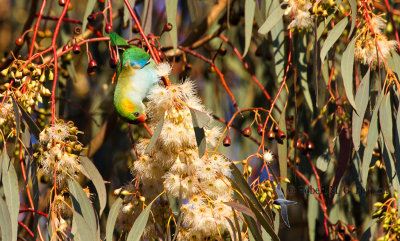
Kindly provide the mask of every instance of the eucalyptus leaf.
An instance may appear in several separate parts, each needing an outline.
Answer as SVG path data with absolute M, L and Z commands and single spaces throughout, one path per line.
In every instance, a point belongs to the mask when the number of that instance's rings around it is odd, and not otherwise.
M 18 105 L 21 112 L 22 116 L 26 122 L 31 132 L 36 139 L 37 140 L 39 140 L 39 135 L 41 131 L 40 129 L 35 123 L 27 112 L 23 109 L 21 105 L 17 102 Z
M 231 239 L 231 240 L 236 241 L 237 239 L 235 227 L 232 221 L 227 217 L 224 218 L 227 220 L 227 221 L 232 231 L 231 233 L 232 235 L 233 233 L 233 238 L 231 234 Z
M 10 159 L 6 153 L 7 153 L 6 149 L 3 149 L 2 158 L 2 181 L 4 194 L 10 217 L 10 224 L 12 228 L 12 240 L 17 240 L 18 226 L 18 219 L 20 204 L 18 184 L 18 180 L 16 172 L 13 164 Z
M 87 177 L 92 181 L 96 189 L 100 206 L 99 217 L 102 213 L 106 205 L 107 201 L 107 194 L 103 179 L 101 175 L 92 161 L 89 160 L 88 157 L 84 156 L 80 156 L 79 159 L 86 172 L 88 175 Z
M 90 226 L 87 222 L 82 215 L 75 210 L 73 210 L 73 221 L 76 225 L 75 224 L 76 229 L 75 238 L 74 240 L 83 241 L 88 240 L 100 240 L 97 238 L 98 239 L 94 238 L 96 237 L 92 230 Z
M 85 12 L 84 13 L 82 23 L 82 35 L 85 32 L 88 21 L 88 17 L 92 12 L 97 1 L 95 0 L 88 0 L 86 4 Z
M 125 3 L 124 5 L 123 20 L 124 24 L 128 22 L 127 21 L 130 19 L 130 13 L 127 6 L 126 5 Z M 128 1 L 129 3 L 132 8 L 133 10 L 135 6 L 135 4 L 136 1 L 135 0 L 130 0 Z
M 147 0 L 143 2 L 144 5 L 142 13 L 142 24 L 143 30 L 146 35 L 150 34 L 151 28 L 152 27 L 153 11 L 154 0 Z
M 250 240 L 261 241 L 263 241 L 262 237 L 260 233 L 260 231 L 257 224 L 255 220 L 249 216 L 245 214 L 243 214 L 243 217 L 251 233 L 249 233 L 249 236 Z M 251 240 L 250 235 L 252 235 L 252 239 Z
M 245 27 L 244 25 L 245 31 L 245 41 L 243 57 L 244 56 L 247 54 L 251 41 L 251 40 L 253 25 L 254 18 L 256 6 L 257 5 L 255 0 L 245 0 Z
M 198 110 L 190 108 L 190 112 L 193 119 L 194 117 L 198 126 L 198 127 L 203 128 L 210 122 L 211 118 L 208 114 Z
M 255 220 L 257 220 L 256 216 L 255 215 L 251 209 L 239 203 L 233 202 L 227 202 L 223 203 L 237 210 L 238 211 L 251 217 Z
M 178 39 L 177 28 L 177 22 L 176 20 L 177 16 L 178 0 L 165 0 L 166 8 L 167 20 L 172 26 L 172 28 L 169 34 L 171 38 L 173 47 L 175 51 L 177 48 Z
M 316 231 L 316 224 L 319 214 L 319 207 L 318 202 L 314 197 L 313 195 L 312 195 L 308 197 L 307 220 L 308 224 L 309 241 L 315 241 Z M 318 185 L 317 184 L 316 179 L 314 175 L 312 175 L 310 180 L 310 184 L 314 187 Z
M 192 120 L 192 122 L 195 134 L 198 150 L 199 157 L 201 157 L 205 154 L 206 148 L 206 142 L 204 128 L 200 127 L 202 126 L 204 127 L 208 121 L 206 118 L 202 118 L 205 116 L 199 114 L 197 111 L 197 113 L 192 109 L 190 109 Z M 207 115 L 208 119 L 210 118 Z
M 153 205 L 154 199 L 140 214 L 135 221 L 128 235 L 127 240 L 128 241 L 138 241 L 140 240 L 148 220 L 151 209 L 152 203 Z
M 117 198 L 110 209 L 110 210 L 109 214 L 107 218 L 106 231 L 106 240 L 108 241 L 112 241 L 113 239 L 113 233 L 115 226 L 116 221 L 120 210 L 120 208 L 122 205 L 123 200 L 121 198 Z
M 400 78 L 400 57 L 398 53 L 396 52 L 392 52 L 390 57 L 389 55 L 387 58 L 387 62 L 389 67 L 393 72 L 397 73 L 397 77 Z
M 272 238 L 274 240 L 279 240 L 279 238 L 271 226 L 270 220 L 272 220 L 272 216 L 266 213 L 264 209 L 256 197 L 246 181 L 239 170 L 232 162 L 231 167 L 232 174 L 235 180 L 231 180 L 232 186 L 239 190 L 244 195 L 246 200 L 243 200 L 241 194 L 238 199 L 241 203 L 245 205 L 249 205 L 249 207 L 256 216 L 257 217 L 257 221 L 261 223 L 261 224 Z M 248 216 L 245 213 L 244 216 Z
M 356 104 L 354 99 L 353 88 L 353 78 L 354 58 L 355 44 L 356 38 L 353 38 L 353 39 L 348 45 L 346 49 L 343 53 L 341 61 L 341 67 L 344 86 L 347 97 L 349 101 L 349 102 L 356 111 L 359 112 L 359 111 Z
M 391 96 L 390 91 L 385 95 L 384 96 L 382 102 L 379 109 L 379 121 L 383 136 L 385 144 L 390 152 L 393 153 L 395 152 L 393 141 L 393 129 L 392 112 L 390 100 Z
M 348 23 L 348 19 L 349 18 L 345 17 L 337 24 L 334 27 L 328 34 L 326 39 L 322 47 L 320 56 L 322 65 L 328 52 L 332 47 L 334 43 L 338 40 L 341 35 L 346 27 Z
M 13 237 L 13 230 L 9 210 L 6 203 L 3 199 L 4 198 L 0 197 L 0 222 L 1 240 L 14 240 Z
M 369 167 L 371 162 L 373 150 L 376 143 L 377 143 L 379 131 L 378 120 L 378 111 L 384 95 L 385 94 L 381 93 L 378 98 L 378 100 L 375 106 L 370 123 L 369 128 L 367 139 L 367 144 L 364 151 L 363 158 L 361 173 L 362 175 L 362 185 L 364 189 L 366 189 Z
M 326 148 L 326 149 L 323 154 L 318 157 L 316 161 L 316 166 L 320 171 L 325 172 L 327 171 L 329 163 L 330 163 L 332 155 L 330 152 L 329 148 Z
M 334 12 L 329 15 L 318 25 L 317 32 L 317 42 L 319 39 L 322 35 L 322 34 L 332 19 L 335 14 L 336 11 Z
M 98 225 L 94 210 L 92 205 L 86 194 L 82 188 L 75 180 L 69 179 L 68 180 L 68 184 L 70 191 L 73 207 L 75 211 L 83 216 L 83 218 L 89 227 L 88 227 L 90 232 L 92 236 L 97 238 L 94 240 L 98 240 L 100 239 L 98 231 Z
M 149 154 L 153 148 L 153 147 L 155 144 L 160 135 L 163 128 L 164 120 L 164 115 L 163 113 L 162 117 L 157 124 L 152 136 L 149 143 L 147 147 L 146 146 L 145 154 Z
M 352 36 L 351 35 L 353 31 L 357 20 L 356 21 L 357 11 L 357 4 L 356 0 L 348 0 L 349 3 L 351 7 L 351 13 L 352 21 L 350 30 L 348 36 Z
M 284 12 L 281 7 L 277 7 L 268 17 L 261 27 L 259 28 L 258 33 L 264 35 L 269 33 L 276 24 L 280 21 L 282 21 L 282 17 L 284 13 Z
M 360 146 L 360 135 L 366 109 L 368 105 L 370 80 L 370 69 L 368 69 L 368 71 L 363 78 L 358 88 L 356 95 L 355 102 L 359 109 L 359 113 L 353 110 L 352 119 L 352 137 L 355 150 L 358 151 Z

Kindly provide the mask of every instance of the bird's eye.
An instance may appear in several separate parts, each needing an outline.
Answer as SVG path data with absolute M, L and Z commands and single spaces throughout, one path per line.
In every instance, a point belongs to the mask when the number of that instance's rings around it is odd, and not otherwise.
M 140 115 L 140 113 L 139 112 L 135 112 L 132 114 L 136 117 L 139 117 Z

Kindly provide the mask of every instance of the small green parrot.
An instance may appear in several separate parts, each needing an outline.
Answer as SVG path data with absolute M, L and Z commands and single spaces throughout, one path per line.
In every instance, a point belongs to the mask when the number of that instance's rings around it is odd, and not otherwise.
M 117 111 L 123 119 L 133 124 L 137 124 L 146 121 L 146 115 L 144 114 L 145 108 L 143 101 L 149 93 L 152 88 L 157 85 L 159 81 L 159 77 L 156 72 L 157 66 L 154 61 L 147 52 L 140 48 L 136 47 L 130 47 L 123 52 L 117 73 L 117 83 L 114 95 L 114 104 Z

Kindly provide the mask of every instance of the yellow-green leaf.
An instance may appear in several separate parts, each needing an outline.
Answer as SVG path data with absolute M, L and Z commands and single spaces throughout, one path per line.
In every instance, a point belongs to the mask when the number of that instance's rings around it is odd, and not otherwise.
M 255 12 L 256 4 L 255 0 L 246 0 L 245 3 L 245 40 L 244 51 L 243 55 L 244 57 L 247 53 L 250 45 L 252 33 L 254 16 Z

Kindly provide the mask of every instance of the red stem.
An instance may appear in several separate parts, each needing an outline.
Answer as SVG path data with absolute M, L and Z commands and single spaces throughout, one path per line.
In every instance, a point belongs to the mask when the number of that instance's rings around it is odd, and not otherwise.
M 54 77 L 52 89 L 51 102 L 51 109 L 52 113 L 51 118 L 51 123 L 54 124 L 55 120 L 55 92 L 58 74 L 58 67 L 57 56 L 56 41 L 61 24 L 64 17 L 68 8 L 70 1 L 71 0 L 67 0 L 64 7 L 56 26 L 53 37 L 51 48 L 53 49 L 54 56 Z M 56 184 L 56 179 L 55 182 Z
M 43 12 L 46 4 L 46 0 L 43 0 L 43 2 L 41 6 L 40 11 L 38 15 L 38 18 L 35 25 L 34 33 L 32 39 L 32 41 L 29 53 L 29 57 L 30 59 L 33 53 L 34 45 L 35 43 L 38 30 L 41 18 L 42 18 Z
M 228 43 L 240 60 L 243 64 L 244 68 L 248 71 L 251 76 L 253 80 L 259 87 L 263 92 L 268 101 L 271 102 L 272 100 L 270 96 L 266 90 L 265 89 L 263 85 L 259 82 L 254 73 L 251 72 L 248 66 L 248 64 L 238 50 L 224 35 L 220 34 L 219 36 L 224 42 Z
M 21 209 L 20 208 L 19 213 L 30 212 L 34 212 L 36 211 L 32 208 L 29 208 L 25 209 Z M 48 215 L 47 214 L 40 211 L 37 211 L 37 214 L 41 215 L 47 218 L 48 218 Z
M 132 17 L 138 28 L 140 34 L 143 38 L 150 52 L 150 53 L 156 64 L 159 64 L 158 58 L 157 58 L 155 53 L 148 40 L 147 37 L 144 32 L 139 21 L 130 4 L 128 0 L 124 0 L 126 7 L 127 5 L 128 10 L 130 13 Z
M 230 97 L 235 108 L 239 111 L 239 108 L 234 96 L 231 91 L 227 85 L 223 75 L 219 69 L 216 66 L 212 60 L 205 57 L 193 51 L 188 48 L 182 46 L 178 46 L 178 48 L 200 59 L 208 63 L 213 67 L 220 78 L 223 85 Z
M 20 221 L 18 221 L 18 224 L 24 228 L 29 234 L 33 239 L 34 235 L 32 231 L 23 223 Z

